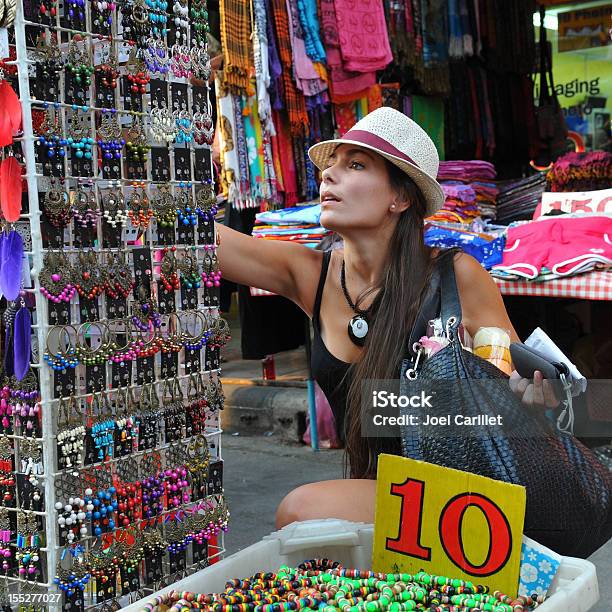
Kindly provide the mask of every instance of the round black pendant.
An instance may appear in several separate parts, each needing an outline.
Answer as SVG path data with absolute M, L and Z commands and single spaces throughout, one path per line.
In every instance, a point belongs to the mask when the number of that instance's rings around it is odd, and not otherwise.
M 348 322 L 348 333 L 349 337 L 353 343 L 360 347 L 364 346 L 369 327 L 367 320 L 364 315 L 356 315 Z

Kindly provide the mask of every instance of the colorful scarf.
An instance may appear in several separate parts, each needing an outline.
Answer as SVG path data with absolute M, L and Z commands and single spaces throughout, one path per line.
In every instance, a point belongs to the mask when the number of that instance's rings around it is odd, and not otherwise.
M 233 104 L 232 96 L 227 89 L 223 88 L 220 77 L 215 80 L 216 89 L 218 121 L 220 128 L 219 132 L 220 144 L 220 157 L 222 168 L 220 175 L 224 191 L 228 201 L 233 204 L 239 199 L 239 192 L 240 176 L 238 158 L 236 146 L 235 127 Z
M 255 95 L 248 98 L 242 97 L 241 103 L 247 151 L 247 156 L 249 168 L 250 188 L 250 198 L 254 201 L 253 206 L 258 205 L 263 197 L 263 184 L 264 178 L 263 155 L 263 144 L 261 138 L 261 127 L 257 110 L 257 101 Z
M 271 119 L 271 102 L 268 90 L 270 86 L 271 80 L 269 65 L 269 46 L 267 32 L 267 22 L 265 0 L 253 0 L 254 23 L 253 42 L 258 112 L 264 132 L 273 130 L 273 123 Z
M 282 75 L 282 67 L 279 56 L 277 46 L 273 20 L 271 14 L 271 0 L 264 0 L 266 11 L 266 24 L 268 48 L 268 67 L 270 75 L 270 81 L 269 93 L 273 109 L 279 110 L 283 108 Z
M 299 201 L 298 194 L 297 176 L 294 158 L 292 140 L 279 114 L 275 111 L 273 114 L 276 127 L 276 137 L 278 148 L 278 157 L 282 171 L 283 184 L 285 195 L 285 207 L 293 206 Z
M 285 0 L 271 0 L 274 18 L 279 54 L 283 68 L 282 75 L 285 107 L 288 115 L 291 133 L 298 136 L 307 133 L 308 127 L 308 118 L 303 95 L 297 90 L 292 77 L 292 66 L 293 62 L 289 24 L 289 20 Z
M 382 0 L 334 0 L 340 47 L 345 69 L 364 73 L 384 69 L 392 61 L 393 57 L 390 47 Z M 363 23 L 368 23 L 368 32 L 365 31 Z
M 421 0 L 422 20 L 423 52 L 423 59 L 426 68 L 435 67 L 448 62 L 448 12 L 446 9 L 446 4 L 447 0 Z
M 311 96 L 316 95 L 327 89 L 327 85 L 320 77 L 312 61 L 308 56 L 305 49 L 304 32 L 299 20 L 296 0 L 286 0 L 289 28 L 293 57 L 293 65 L 296 84 L 305 96 Z
M 255 207 L 255 200 L 251 196 L 250 187 L 249 164 L 249 159 L 244 120 L 242 113 L 242 105 L 240 96 L 232 96 L 233 107 L 234 111 L 236 145 L 239 168 L 239 194 L 238 201 L 234 204 L 240 209 Z
M 327 56 L 327 61 L 330 71 L 330 86 L 332 101 L 336 103 L 348 102 L 347 98 L 354 99 L 361 96 L 364 91 L 376 82 L 376 72 L 363 73 L 349 72 L 344 68 L 339 45 L 338 27 L 336 19 L 334 0 L 320 0 L 321 12 L 321 22 Z
M 299 18 L 304 32 L 305 49 L 307 54 L 313 62 L 326 63 L 326 53 L 321 38 L 319 20 L 316 0 L 297 0 L 297 6 L 299 14 Z
M 252 47 L 250 41 L 250 4 L 242 0 L 220 0 L 221 41 L 224 55 L 224 85 L 231 89 L 233 93 L 245 93 L 249 87 L 249 76 L 253 62 L 252 53 Z

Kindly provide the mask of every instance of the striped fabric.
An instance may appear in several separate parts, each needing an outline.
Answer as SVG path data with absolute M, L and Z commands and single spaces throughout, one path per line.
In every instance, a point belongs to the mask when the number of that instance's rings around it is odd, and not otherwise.
M 246 94 L 249 86 L 249 79 L 253 64 L 253 55 L 252 44 L 250 39 L 251 33 L 250 3 L 243 0 L 220 0 L 221 39 L 224 56 L 224 85 L 234 93 L 239 94 Z
M 309 120 L 303 95 L 297 89 L 293 79 L 293 63 L 288 14 L 285 0 L 272 0 L 272 5 L 278 49 L 283 69 L 282 75 L 285 105 L 289 120 L 291 133 L 295 136 L 304 136 L 308 134 Z

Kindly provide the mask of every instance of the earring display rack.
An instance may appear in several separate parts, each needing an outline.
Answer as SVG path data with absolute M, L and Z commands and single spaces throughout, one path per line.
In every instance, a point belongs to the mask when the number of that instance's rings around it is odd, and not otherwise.
M 207 51 L 208 17 L 205 0 L 120 0 L 24 0 L 17 3 L 2 75 L 21 101 L 22 127 L 3 151 L 2 159 L 14 158 L 21 167 L 24 189 L 19 220 L 1 219 L 1 253 L 18 244 L 12 275 L 21 281 L 17 297 L 3 300 L 3 365 L 0 395 L 0 606 L 4 610 L 115 611 L 220 558 L 229 515 L 223 492 L 220 415 L 224 400 L 220 379 L 220 350 L 230 337 L 227 324 L 219 315 L 219 282 L 214 219 L 216 208 L 211 155 L 213 127 L 209 94 L 210 60 Z M 0 290 L 6 265 L 2 256 Z

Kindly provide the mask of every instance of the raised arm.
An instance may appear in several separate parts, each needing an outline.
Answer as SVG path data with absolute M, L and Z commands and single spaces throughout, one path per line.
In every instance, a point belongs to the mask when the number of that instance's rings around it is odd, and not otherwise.
M 307 314 L 311 315 L 321 266 L 322 254 L 299 244 L 251 237 L 220 224 L 216 224 L 219 240 L 218 255 L 219 265 L 224 278 L 237 283 L 267 290 L 290 299 L 300 306 Z

